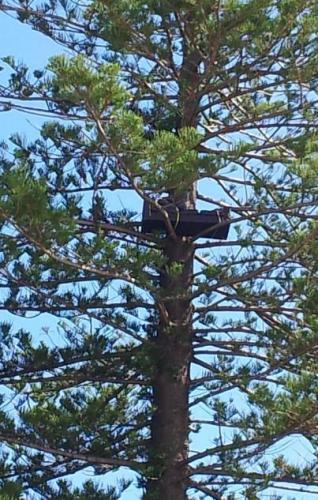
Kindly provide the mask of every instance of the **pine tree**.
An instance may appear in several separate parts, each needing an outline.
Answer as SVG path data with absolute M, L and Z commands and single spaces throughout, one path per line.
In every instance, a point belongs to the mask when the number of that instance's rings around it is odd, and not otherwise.
M 294 491 L 307 491 L 317 498 L 318 474 L 317 466 L 318 392 L 316 353 L 318 345 L 317 291 L 318 109 L 318 6 L 316 0 L 129 0 L 93 0 L 81 3 L 53 0 L 43 3 L 3 0 L 0 9 L 60 44 L 66 53 L 52 58 L 45 69 L 32 71 L 9 55 L 2 63 L 11 73 L 0 89 L 2 110 L 20 109 L 46 117 L 37 140 L 31 141 L 16 133 L 1 149 L 0 170 L 1 310 L 23 317 L 47 314 L 54 318 L 55 332 L 45 339 L 6 320 L 1 322 L 1 441 L 0 498 L 117 499 L 128 485 L 124 467 L 136 474 L 141 499 L 174 500 L 209 498 L 226 500 L 262 498 L 274 489 L 280 499 Z M 228 240 L 180 236 L 160 200 L 164 196 L 189 208 L 229 209 L 231 222 Z M 163 214 L 164 231 L 141 232 L 141 206 L 145 202 Z M 94 479 L 79 485 L 72 475 L 90 469 Z M 299 438 L 311 450 L 302 462 L 296 454 Z M 107 476 L 114 471 L 122 472 L 122 484 L 112 485 Z M 124 205 L 119 211 L 113 200 L 119 192 Z M 287 442 L 291 456 L 283 452 Z M 139 208 L 130 208 L 138 198 Z

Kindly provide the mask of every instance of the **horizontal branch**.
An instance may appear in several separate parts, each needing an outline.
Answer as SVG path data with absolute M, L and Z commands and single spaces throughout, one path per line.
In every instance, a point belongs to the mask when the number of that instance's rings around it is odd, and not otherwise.
M 50 454 L 56 457 L 64 457 L 73 460 L 78 460 L 82 462 L 106 467 L 104 469 L 122 467 L 128 467 L 138 471 L 143 467 L 143 464 L 132 460 L 119 459 L 108 457 L 103 457 L 91 455 L 89 454 L 69 451 L 57 448 L 38 442 L 26 439 L 17 435 L 12 435 L 0 434 L 0 441 L 8 443 L 13 445 L 17 445 Z

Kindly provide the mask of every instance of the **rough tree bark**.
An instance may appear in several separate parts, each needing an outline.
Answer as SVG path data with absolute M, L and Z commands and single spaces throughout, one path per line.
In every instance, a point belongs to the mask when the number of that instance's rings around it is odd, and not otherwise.
M 151 428 L 151 442 L 152 456 L 150 460 L 155 471 L 161 470 L 160 476 L 149 479 L 146 496 L 146 500 L 183 500 L 187 498 L 186 491 L 189 421 L 189 404 L 190 366 L 192 354 L 192 310 L 191 297 L 193 278 L 194 243 L 188 238 L 174 238 L 168 235 L 163 250 L 166 264 L 160 275 L 160 291 L 163 307 L 159 314 L 159 323 L 157 335 L 154 340 L 154 354 L 155 366 L 153 384 L 153 394 L 154 412 Z M 180 73 L 180 118 L 179 123 L 181 127 L 196 127 L 199 99 L 199 69 L 200 59 L 199 54 L 191 52 L 185 43 L 183 64 Z M 186 193 L 171 193 L 178 202 L 189 208 L 195 208 L 196 194 L 196 185 L 192 184 Z
M 146 496 L 148 500 L 159 499 L 184 500 L 186 496 L 186 487 L 185 480 L 187 467 L 188 439 L 190 365 L 192 352 L 192 321 L 191 288 L 193 269 L 193 243 L 181 240 L 176 240 L 169 237 L 166 242 L 164 253 L 167 260 L 165 267 L 161 272 L 160 283 L 163 310 L 160 314 L 160 321 L 157 334 L 154 340 L 154 348 L 153 352 L 156 362 L 153 389 L 154 414 L 152 421 L 152 453 L 151 462 L 155 471 L 161 470 L 160 476 L 151 478 Z

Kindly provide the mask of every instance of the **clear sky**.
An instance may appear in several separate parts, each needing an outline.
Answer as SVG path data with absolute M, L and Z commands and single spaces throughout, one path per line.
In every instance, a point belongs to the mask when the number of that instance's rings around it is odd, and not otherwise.
M 0 13 L 0 58 L 5 56 L 12 55 L 18 60 L 23 61 L 33 69 L 38 69 L 43 68 L 49 57 L 61 51 L 61 47 L 34 31 L 28 26 L 18 22 L 7 15 Z M 36 133 L 36 129 L 40 123 L 40 119 L 34 116 L 31 117 L 23 113 L 11 112 L 2 112 L 0 118 L 1 139 L 8 137 L 10 133 L 18 130 L 32 135 L 32 132 Z

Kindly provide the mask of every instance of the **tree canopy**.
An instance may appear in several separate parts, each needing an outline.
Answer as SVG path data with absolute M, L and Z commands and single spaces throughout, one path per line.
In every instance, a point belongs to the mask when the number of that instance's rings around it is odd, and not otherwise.
M 14 498 L 116 500 L 129 485 L 124 468 L 136 473 L 140 497 L 148 500 L 217 499 L 258 499 L 273 491 L 279 499 L 305 491 L 317 497 L 318 382 L 316 352 L 318 347 L 317 288 L 318 267 L 317 224 L 318 174 L 318 5 L 316 0 L 152 0 L 27 1 L 2 0 L 0 8 L 58 43 L 56 56 L 45 67 L 33 71 L 9 55 L 3 59 L 4 75 L 0 88 L 0 111 L 20 110 L 45 117 L 37 139 L 32 141 L 18 133 L 1 146 L 0 169 L 0 309 L 21 317 L 51 314 L 54 333 L 40 338 L 6 319 L 0 323 L 0 379 L 2 384 L 0 418 L 0 496 Z M 228 240 L 180 237 L 166 210 L 157 201 L 168 194 L 175 201 L 186 197 L 191 209 L 229 209 L 231 222 Z M 140 231 L 143 201 L 163 213 L 166 231 L 149 233 Z M 77 472 L 91 470 L 94 480 L 79 483 L 71 479 Z M 309 455 L 300 460 L 296 453 L 299 440 L 307 444 Z M 112 485 L 109 472 L 122 473 L 122 483 Z

